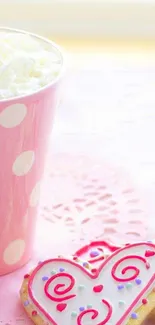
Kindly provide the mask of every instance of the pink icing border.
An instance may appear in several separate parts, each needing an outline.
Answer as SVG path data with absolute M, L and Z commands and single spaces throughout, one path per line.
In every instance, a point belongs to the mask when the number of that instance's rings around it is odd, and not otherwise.
M 96 242 L 91 242 L 91 243 L 85 246 L 84 246 L 77 251 L 75 251 L 77 252 L 73 255 L 79 257 L 83 255 L 88 252 L 89 252 L 89 250 L 96 247 L 96 248 L 100 247 L 107 248 L 109 250 L 109 254 L 110 252 L 112 253 L 121 248 L 120 246 L 115 246 L 106 242 L 107 241 L 94 241 Z M 104 257 L 102 256 L 96 256 L 98 257 L 91 258 L 87 261 L 90 263 L 94 263 L 104 260 Z
M 28 293 L 30 298 L 36 306 L 45 316 L 48 320 L 52 322 L 53 325 L 58 325 L 44 309 L 33 296 L 32 286 L 34 278 L 39 270 L 45 265 L 51 262 L 65 262 L 70 264 L 78 268 L 83 272 L 89 277 L 93 279 L 97 278 L 104 267 L 109 261 L 121 251 L 124 251 L 129 249 L 133 247 L 143 246 L 144 245 L 147 247 L 151 247 L 155 249 L 155 245 L 151 243 L 147 243 L 143 242 L 142 243 L 138 243 L 130 245 L 127 246 L 117 250 L 104 261 L 103 262 L 96 271 L 95 275 L 90 273 L 80 265 L 75 263 L 74 261 L 62 258 L 58 258 L 52 259 L 47 260 L 38 265 L 32 273 L 29 279 L 28 284 Z M 122 325 L 122 323 L 132 310 L 136 304 L 137 304 L 141 297 L 148 289 L 151 285 L 155 279 L 155 274 L 154 274 L 148 283 L 133 302 L 122 317 L 116 324 L 117 325 Z

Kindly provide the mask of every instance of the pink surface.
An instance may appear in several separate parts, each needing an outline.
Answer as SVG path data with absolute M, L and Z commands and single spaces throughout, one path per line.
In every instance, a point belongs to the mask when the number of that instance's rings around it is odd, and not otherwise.
M 41 260 L 48 258 L 55 257 L 60 254 L 65 255 L 72 254 L 83 245 L 93 240 L 109 240 L 114 243 L 122 243 L 148 239 L 147 224 L 147 211 L 144 199 L 140 193 L 138 192 L 129 176 L 121 169 L 111 165 L 95 161 L 83 156 L 59 155 L 54 156 L 49 156 L 48 165 L 46 169 L 46 180 L 43 191 L 40 210 L 40 216 L 37 226 L 37 231 L 34 254 L 32 261 L 25 267 L 13 273 L 6 276 L 0 277 L 0 307 L 1 305 L 0 320 L 2 325 L 31 324 L 23 310 L 19 300 L 19 291 L 24 274 L 26 273 Z M 5 303 L 9 300 L 9 304 Z
M 12 271 L 26 263 L 30 258 L 32 251 L 32 245 L 34 234 L 34 229 L 36 221 L 36 211 L 38 203 L 39 191 L 39 187 L 43 172 L 46 150 L 47 145 L 52 123 L 56 98 L 56 86 L 52 87 L 34 95 L 28 96 L 24 98 L 15 100 L 10 100 L 0 103 L 0 142 L 1 158 L 0 181 L 1 185 L 0 196 L 0 275 Z

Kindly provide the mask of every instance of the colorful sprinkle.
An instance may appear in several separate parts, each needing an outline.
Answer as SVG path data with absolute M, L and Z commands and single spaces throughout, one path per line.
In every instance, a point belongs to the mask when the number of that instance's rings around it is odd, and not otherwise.
M 54 271 L 53 269 L 51 272 L 51 275 L 55 275 L 56 273 L 55 269 Z
M 90 257 L 93 257 L 91 258 L 99 256 L 100 252 L 99 254 L 99 251 L 91 251 L 90 253 Z
M 87 262 L 83 262 L 83 265 L 84 267 L 87 266 L 88 263 Z
M 146 265 L 146 269 L 150 269 L 150 263 L 147 262 Z
M 73 259 L 74 261 L 78 261 L 78 257 L 76 256 L 74 256 Z
M 60 268 L 59 270 L 60 272 L 64 272 L 66 270 L 64 268 Z
M 77 315 L 77 314 L 74 310 L 71 314 L 71 317 L 76 317 Z
M 119 303 L 120 308 L 121 307 L 125 305 L 124 301 L 120 300 Z
M 87 309 L 91 309 L 92 308 L 92 304 L 88 304 L 87 307 Z
M 33 310 L 32 312 L 32 316 L 37 316 L 37 311 Z
M 126 282 L 126 288 L 128 289 L 132 288 L 132 283 L 128 282 L 127 284 Z
M 132 313 L 131 316 L 132 319 L 137 319 L 138 318 L 136 313 Z
M 25 274 L 24 276 L 24 280 L 25 279 L 29 278 L 29 274 Z
M 27 300 L 25 301 L 24 302 L 24 306 L 28 306 L 29 305 L 29 301 Z
M 83 264 L 84 267 L 89 269 L 89 263 L 85 262 Z
M 135 281 L 137 285 L 139 285 L 143 282 L 139 279 L 136 279 Z
M 85 308 L 84 307 L 80 307 L 79 309 L 81 312 L 85 310 Z
M 59 303 L 56 307 L 56 309 L 60 312 L 61 312 L 66 309 L 67 305 L 66 303 Z
M 144 305 L 147 304 L 148 300 L 144 298 L 143 300 L 142 298 L 142 302 Z
M 146 250 L 145 255 L 145 257 L 151 257 L 155 255 L 155 252 L 151 250 Z
M 48 276 L 43 276 L 42 279 L 43 281 L 47 281 L 49 279 Z
M 118 285 L 117 289 L 118 287 L 118 290 L 120 290 L 124 289 L 124 285 L 120 285 L 122 284 Z
M 103 289 L 103 285 L 98 285 L 93 287 L 93 291 L 96 293 L 100 293 Z
M 86 289 L 85 288 L 85 286 L 81 284 L 78 286 L 79 291 L 80 290 Z

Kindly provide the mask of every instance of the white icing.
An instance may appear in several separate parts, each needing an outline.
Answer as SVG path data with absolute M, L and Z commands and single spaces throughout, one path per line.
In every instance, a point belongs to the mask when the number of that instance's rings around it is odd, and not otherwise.
M 86 308 L 89 304 L 100 313 L 97 318 L 93 320 L 91 318 L 91 314 L 84 316 L 82 320 L 82 325 L 96 325 L 103 321 L 107 314 L 107 307 L 101 302 L 102 298 L 106 300 L 111 304 L 113 309 L 111 318 L 107 323 L 107 325 L 116 325 L 121 318 L 132 303 L 148 283 L 151 278 L 154 274 L 155 266 L 155 256 L 146 258 L 150 264 L 150 268 L 148 270 L 145 264 L 140 260 L 134 258 L 123 261 L 115 274 L 121 278 L 127 278 L 133 275 L 133 270 L 129 271 L 124 275 L 121 274 L 122 269 L 127 266 L 135 266 L 140 269 L 140 273 L 138 277 L 143 282 L 139 285 L 135 284 L 135 280 L 129 281 L 133 287 L 129 289 L 125 288 L 119 291 L 117 287 L 120 284 L 126 284 L 126 282 L 117 282 L 112 278 L 111 271 L 114 264 L 124 256 L 135 255 L 145 257 L 146 250 L 150 250 L 155 252 L 155 247 L 144 244 L 131 247 L 127 247 L 123 250 L 117 252 L 105 266 L 100 273 L 97 279 L 92 279 L 75 265 L 70 264 L 69 261 L 61 262 L 59 260 L 55 262 L 49 262 L 41 267 L 39 271 L 36 274 L 32 283 L 32 288 L 33 296 L 37 301 L 51 317 L 57 325 L 77 325 L 77 318 L 71 318 L 71 312 L 75 311 L 80 315 L 79 308 L 82 306 Z M 43 276 L 51 277 L 51 271 L 55 269 L 58 273 L 61 267 L 65 269 L 65 271 L 73 276 L 76 282 L 75 287 L 68 293 L 60 297 L 64 297 L 72 294 L 76 294 L 76 297 L 69 300 L 65 300 L 62 302 L 67 304 L 67 308 L 62 312 L 57 311 L 56 306 L 58 303 L 51 300 L 44 294 L 44 287 L 46 282 L 42 280 Z M 67 278 L 58 278 L 51 283 L 49 289 L 50 294 L 55 295 L 53 289 L 57 283 L 64 283 L 67 287 L 70 282 Z M 93 293 L 93 287 L 101 284 L 105 287 L 104 288 L 101 293 Z M 131 314 L 141 302 L 138 302 L 122 324 L 122 325 L 126 324 Z M 141 298 L 146 297 L 153 287 L 153 283 Z M 121 307 L 119 305 L 119 300 L 124 301 L 125 305 Z M 77 287 L 82 284 L 86 287 L 81 290 Z M 45 315 L 43 318 L 46 319 Z
M 24 95 L 37 90 L 43 87 L 53 81 L 58 75 L 60 71 L 62 62 L 61 61 L 61 57 L 59 51 L 54 48 L 50 43 L 41 40 L 41 39 L 33 37 L 31 35 L 22 33 L 6 32 L 0 32 L 0 99 L 4 99 L 16 96 Z

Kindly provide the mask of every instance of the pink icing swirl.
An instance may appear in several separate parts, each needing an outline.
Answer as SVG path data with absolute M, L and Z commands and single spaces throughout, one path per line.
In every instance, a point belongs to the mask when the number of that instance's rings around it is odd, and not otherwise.
M 130 276 L 125 278 L 121 278 L 117 276 L 116 275 L 117 268 L 119 267 L 122 262 L 128 260 L 128 259 L 135 260 L 135 259 L 141 261 L 146 265 L 147 262 L 145 258 L 137 255 L 128 255 L 130 256 L 126 256 L 117 261 L 114 265 L 111 272 L 112 276 L 115 280 L 119 282 L 123 282 L 130 281 L 136 279 L 140 272 L 140 269 L 133 265 L 125 267 L 124 267 L 121 272 L 123 276 L 124 275 L 129 271 L 133 271 L 133 275 Z
M 61 273 L 53 275 L 51 278 L 49 278 L 45 285 L 44 290 L 46 296 L 53 301 L 58 302 L 60 302 L 74 298 L 76 296 L 75 294 L 71 294 L 64 297 L 55 297 L 58 296 L 61 296 L 65 295 L 70 292 L 73 288 L 75 284 L 75 279 L 70 274 L 66 273 Z M 50 284 L 55 280 L 60 278 L 66 278 L 70 280 L 70 283 L 67 287 L 66 284 L 60 283 L 55 285 L 55 286 L 53 289 L 54 293 L 56 296 L 53 296 L 50 292 L 49 294 L 49 288 Z
M 99 314 L 99 312 L 97 310 L 93 309 L 87 309 L 89 310 L 85 310 L 78 316 L 77 321 L 77 325 L 83 325 L 83 320 L 84 316 L 86 316 L 88 314 L 92 314 L 91 319 L 93 320 L 97 318 Z M 103 325 L 107 323 L 110 319 L 112 314 L 112 307 L 107 301 L 103 299 L 102 302 L 104 304 L 105 304 L 108 310 L 107 314 L 104 320 L 97 324 L 95 325 Z

